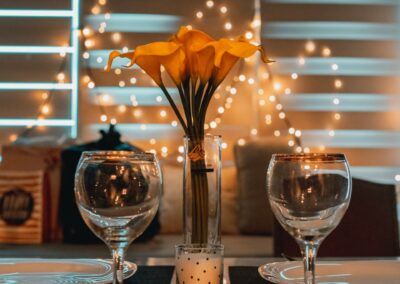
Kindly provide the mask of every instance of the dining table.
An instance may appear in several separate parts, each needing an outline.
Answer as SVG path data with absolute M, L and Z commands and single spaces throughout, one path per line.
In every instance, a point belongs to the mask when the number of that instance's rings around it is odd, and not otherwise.
M 103 245 L 70 245 L 66 244 L 24 245 L 8 245 L 0 244 L 0 259 L 17 259 L 21 258 L 38 259 L 110 259 L 107 248 Z M 174 266 L 175 260 L 173 256 L 161 257 L 143 256 L 135 257 L 134 250 L 128 250 L 126 261 L 132 262 L 137 265 L 137 270 L 134 275 L 126 279 L 123 283 L 130 284 L 176 284 Z M 278 258 L 269 256 L 261 257 L 237 257 L 229 256 L 224 258 L 224 279 L 223 284 L 266 284 L 271 283 L 261 277 L 258 271 L 258 267 L 268 263 L 290 261 L 282 257 Z M 400 257 L 364 258 L 355 257 L 353 258 L 319 258 L 317 262 L 336 261 L 389 261 L 400 267 Z M 393 282 L 384 282 L 392 284 L 400 283 L 400 268 L 398 273 Z M 296 259 L 300 264 L 300 259 Z M 1 275 L 0 273 L 0 284 L 1 282 Z

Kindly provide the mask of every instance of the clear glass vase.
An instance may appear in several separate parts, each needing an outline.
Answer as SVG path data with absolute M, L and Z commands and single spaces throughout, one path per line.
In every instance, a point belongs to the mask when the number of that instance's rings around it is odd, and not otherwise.
M 204 139 L 199 139 L 188 137 L 184 138 L 185 151 L 184 156 L 183 194 L 184 242 L 187 244 L 220 244 L 221 238 L 221 136 L 205 135 Z

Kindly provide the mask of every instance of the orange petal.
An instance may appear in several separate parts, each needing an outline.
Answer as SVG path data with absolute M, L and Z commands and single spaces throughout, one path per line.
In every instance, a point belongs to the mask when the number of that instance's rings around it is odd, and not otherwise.
M 134 56 L 134 52 L 122 53 L 121 53 L 117 51 L 112 51 L 109 56 L 108 62 L 105 70 L 107 71 L 107 72 L 111 70 L 112 63 L 115 58 L 119 57 L 128 58 L 132 60 L 132 59 Z M 131 62 L 130 66 L 134 64 L 134 61 L 133 63 Z

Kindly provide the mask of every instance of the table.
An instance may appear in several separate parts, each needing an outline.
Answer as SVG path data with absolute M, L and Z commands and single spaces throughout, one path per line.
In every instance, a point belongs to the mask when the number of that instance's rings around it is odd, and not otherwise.
M 0 245 L 0 257 L 4 258 L 9 257 L 31 257 L 54 258 L 110 258 L 109 253 L 107 249 L 104 245 L 88 246 L 84 249 L 82 246 L 64 245 L 60 244 L 58 245 L 17 246 L 7 245 Z M 130 251 L 127 257 L 127 261 L 132 261 L 138 265 L 140 270 L 132 277 L 126 281 L 126 284 L 165 284 L 157 282 L 157 277 L 165 277 L 168 275 L 174 275 L 173 271 L 174 267 L 174 258 L 170 257 L 136 257 L 134 251 Z M 237 284 L 231 282 L 229 278 L 229 267 L 251 267 L 251 274 L 255 279 L 250 279 L 245 283 L 239 284 L 254 284 L 269 283 L 258 277 L 256 268 L 262 264 L 285 260 L 281 258 L 265 257 L 228 257 L 224 258 L 224 276 L 225 280 L 224 284 Z M 331 258 L 323 260 L 343 260 L 343 258 Z M 146 277 L 153 277 L 154 281 L 149 283 Z M 167 283 L 175 284 L 175 279 L 173 278 Z M 400 261 L 400 258 L 381 258 L 391 260 L 395 259 Z M 365 260 L 365 258 L 351 258 L 354 260 Z M 146 283 L 142 280 L 145 279 Z M 346 260 L 350 260 L 348 257 Z

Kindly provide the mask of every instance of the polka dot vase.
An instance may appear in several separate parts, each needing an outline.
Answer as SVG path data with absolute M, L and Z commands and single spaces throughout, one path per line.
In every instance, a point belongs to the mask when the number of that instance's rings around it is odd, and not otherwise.
M 195 245 L 176 245 L 176 252 L 175 260 L 176 268 L 176 284 L 223 284 L 223 253 L 224 249 L 222 245 L 207 245 L 203 246 Z

